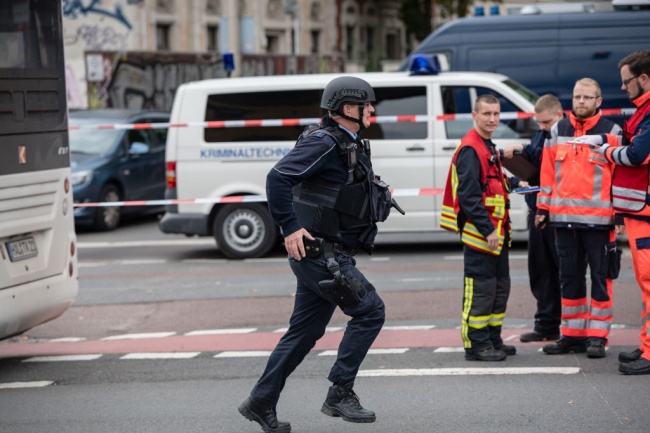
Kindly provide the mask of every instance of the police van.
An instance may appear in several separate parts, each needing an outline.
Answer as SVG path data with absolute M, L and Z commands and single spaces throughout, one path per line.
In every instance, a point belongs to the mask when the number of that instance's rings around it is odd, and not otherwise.
M 281 237 L 264 201 L 246 200 L 247 196 L 265 195 L 266 175 L 276 162 L 292 148 L 305 127 L 305 120 L 316 123 L 323 114 L 319 106 L 322 92 L 328 82 L 341 74 L 313 74 L 307 75 L 252 77 L 204 80 L 181 85 L 176 92 L 170 119 L 171 124 L 191 124 L 186 127 L 172 127 L 169 131 L 166 150 L 167 182 L 166 199 L 179 200 L 168 206 L 160 224 L 162 232 L 198 236 L 214 236 L 219 249 L 226 257 L 237 259 L 263 256 L 280 243 Z M 457 238 L 439 228 L 442 197 L 452 155 L 460 140 L 473 125 L 471 114 L 473 101 L 481 94 L 493 94 L 501 101 L 502 121 L 492 138 L 498 147 L 528 142 L 538 126 L 531 116 L 537 95 L 506 76 L 492 73 L 438 72 L 436 61 L 417 59 L 415 72 L 367 73 L 353 74 L 373 85 L 376 97 L 376 123 L 362 133 L 362 137 L 370 140 L 374 171 L 394 189 L 396 199 L 407 214 L 393 213 L 386 222 L 380 223 L 377 241 L 403 239 L 449 240 Z M 525 239 L 527 209 L 522 197 L 512 194 L 512 227 Z

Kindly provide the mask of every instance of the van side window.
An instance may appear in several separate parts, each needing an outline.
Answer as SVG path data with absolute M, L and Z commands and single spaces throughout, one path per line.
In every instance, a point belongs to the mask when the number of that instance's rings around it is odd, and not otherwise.
M 310 118 L 321 118 L 320 102 L 321 90 L 293 90 L 286 91 L 219 94 L 209 95 L 207 102 L 205 121 L 248 120 Z M 270 127 L 204 128 L 204 141 L 209 142 L 277 141 L 295 141 L 304 130 L 304 126 L 276 126 Z
M 522 111 L 505 97 L 491 89 L 479 87 L 449 86 L 441 86 L 444 114 L 471 114 L 473 101 L 479 96 L 485 94 L 490 94 L 495 96 L 500 102 L 502 113 L 512 113 Z M 499 126 L 495 132 L 493 138 L 515 139 L 519 138 L 523 139 L 530 138 L 537 128 L 537 126 L 532 118 L 526 119 L 512 119 L 502 118 Z M 460 139 L 474 126 L 472 118 L 466 119 L 462 119 L 445 121 L 445 127 L 448 139 Z
M 374 105 L 375 109 L 375 116 L 427 115 L 427 110 L 426 87 L 422 86 L 418 87 L 377 87 L 373 89 L 375 90 L 376 101 Z M 399 122 L 397 123 L 383 123 L 371 125 L 363 134 L 363 138 L 374 139 L 418 139 L 427 137 L 427 122 Z

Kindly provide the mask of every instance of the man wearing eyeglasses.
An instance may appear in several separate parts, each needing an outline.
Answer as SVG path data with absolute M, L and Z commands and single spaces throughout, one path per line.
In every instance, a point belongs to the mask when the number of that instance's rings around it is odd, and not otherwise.
M 600 86 L 594 79 L 582 78 L 576 82 L 573 92 L 573 109 L 570 116 L 559 121 L 551 129 L 550 137 L 545 140 L 540 177 L 540 190 L 537 201 L 536 227 L 542 228 L 548 225 L 555 228 L 562 301 L 560 338 L 557 342 L 545 345 L 542 350 L 549 355 L 586 352 L 588 358 L 603 358 L 612 320 L 612 279 L 607 277 L 608 265 L 604 251 L 608 245 L 615 242 L 614 219 L 610 190 L 613 164 L 591 151 L 588 145 L 575 143 L 574 138 L 587 134 L 609 134 L 608 139 L 611 145 L 617 146 L 621 128 L 611 121 L 601 117 L 599 110 L 602 100 Z M 588 264 L 591 280 L 591 295 L 588 301 L 586 278 Z
M 626 93 L 637 109 L 633 116 L 625 122 L 623 136 L 623 146 L 616 148 L 609 146 L 606 136 L 596 135 L 585 136 L 575 140 L 594 146 L 594 151 L 616 164 L 613 180 L 613 205 L 616 212 L 616 224 L 617 233 L 627 232 L 636 278 L 641 289 L 643 306 L 642 314 L 641 343 L 640 348 L 630 352 L 619 353 L 619 371 L 624 374 L 633 375 L 650 374 L 650 336 L 647 331 L 650 324 L 650 197 L 649 193 L 650 125 L 650 51 L 645 50 L 632 53 L 621 60 L 619 66 L 622 83 L 621 89 Z

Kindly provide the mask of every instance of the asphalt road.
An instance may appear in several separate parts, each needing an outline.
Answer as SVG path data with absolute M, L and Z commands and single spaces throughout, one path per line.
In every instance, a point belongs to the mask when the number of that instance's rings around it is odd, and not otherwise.
M 75 305 L 61 317 L 0 344 L 0 432 L 258 432 L 262 429 L 241 417 L 236 410 L 263 369 L 269 352 L 281 335 L 291 312 L 294 282 L 280 247 L 269 258 L 234 262 L 221 257 L 212 241 L 162 235 L 151 220 L 131 223 L 112 233 L 79 233 L 80 294 Z M 329 384 L 326 379 L 347 317 L 337 312 L 328 332 L 290 378 L 278 407 L 279 418 L 291 421 L 295 432 L 635 432 L 648 431 L 647 376 L 629 377 L 617 373 L 617 353 L 637 345 L 640 296 L 633 279 L 629 253 L 624 254 L 622 277 L 615 282 L 615 327 L 606 359 L 588 359 L 582 354 L 551 356 L 540 353 L 541 344 L 520 344 L 517 336 L 531 328 L 534 303 L 528 289 L 525 246 L 516 245 L 511 254 L 513 287 L 503 336 L 519 351 L 503 363 L 486 364 L 463 361 L 458 326 L 462 293 L 462 255 L 458 244 L 380 244 L 372 257 L 359 256 L 359 266 L 380 291 L 387 306 L 387 324 L 362 366 L 355 388 L 365 406 L 377 412 L 377 423 L 357 426 L 319 413 Z

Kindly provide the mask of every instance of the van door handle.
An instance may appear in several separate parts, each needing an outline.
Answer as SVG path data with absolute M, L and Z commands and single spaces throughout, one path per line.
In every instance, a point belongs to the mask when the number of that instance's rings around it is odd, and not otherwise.
M 455 145 L 451 145 L 453 146 L 445 146 L 444 145 L 443 150 L 455 150 L 457 146 Z
M 409 151 L 424 151 L 425 149 L 423 146 L 419 145 L 413 145 L 415 146 L 407 147 L 406 150 Z

